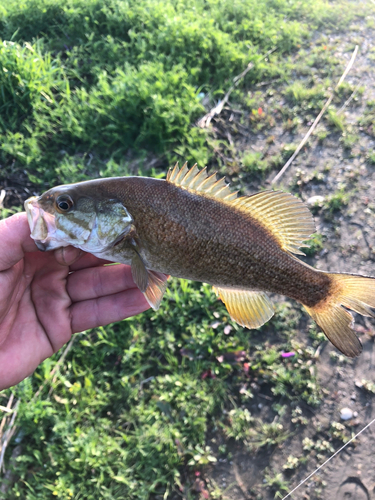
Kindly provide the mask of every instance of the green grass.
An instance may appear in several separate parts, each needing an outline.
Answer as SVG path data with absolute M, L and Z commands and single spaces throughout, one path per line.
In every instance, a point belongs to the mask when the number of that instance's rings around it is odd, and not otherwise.
M 285 93 L 287 98 L 292 105 L 297 103 L 306 106 L 307 105 L 316 107 L 317 110 L 321 109 L 323 101 L 325 94 L 325 89 L 323 85 L 317 85 L 316 87 L 310 88 L 306 87 L 302 82 L 296 81 L 286 88 Z
M 63 368 L 49 389 L 49 383 L 35 400 L 32 396 L 43 381 L 51 381 L 51 371 L 57 362 L 59 354 L 43 363 L 36 373 L 13 390 L 21 402 L 17 420 L 22 452 L 15 465 L 19 478 L 6 498 L 46 499 L 50 497 L 84 499 L 111 498 L 146 499 L 152 494 L 167 498 L 172 489 L 188 481 L 187 475 L 219 457 L 206 445 L 207 431 L 223 428 L 225 435 L 244 441 L 252 449 L 275 446 L 288 436 L 282 426 L 263 422 L 252 417 L 246 406 L 253 395 L 241 393 L 240 389 L 249 379 L 244 363 L 250 364 L 250 381 L 254 378 L 277 397 L 283 397 L 293 401 L 301 398 L 312 404 L 317 404 L 321 394 L 315 378 L 311 376 L 311 352 L 293 341 L 300 314 L 286 305 L 279 310 L 270 324 L 261 329 L 265 332 L 277 329 L 280 340 L 272 346 L 263 341 L 267 336 L 238 327 L 230 321 L 224 307 L 207 285 L 197 286 L 184 280 L 172 280 L 161 309 L 112 326 L 81 334 L 67 357 Z M 283 361 L 280 351 L 296 349 L 298 356 L 293 361 Z M 225 325 L 233 327 L 229 336 L 224 333 Z M 250 431 L 247 427 L 253 420 L 255 425 Z
M 3 38 L 0 48 L 0 180 L 11 181 L 24 174 L 39 192 L 55 184 L 103 176 L 125 175 L 129 172 L 161 176 L 176 159 L 196 161 L 200 167 L 217 161 L 226 174 L 229 162 L 215 158 L 219 146 L 207 132 L 193 125 L 205 112 L 201 99 L 208 96 L 212 105 L 225 94 L 233 80 L 252 60 L 254 67 L 230 98 L 249 113 L 242 125 L 258 132 L 280 123 L 289 131 L 309 120 L 324 101 L 326 85 L 309 76 L 315 66 L 324 78 L 337 77 L 332 68 L 337 59 L 321 45 L 308 48 L 314 29 L 334 30 L 347 27 L 356 14 L 350 3 L 309 0 L 167 1 L 84 0 L 3 0 L 0 4 L 0 32 Z M 22 450 L 14 465 L 17 480 L 4 495 L 5 499 L 48 500 L 52 498 L 80 500 L 115 499 L 139 500 L 177 498 L 183 491 L 186 499 L 194 499 L 194 474 L 226 453 L 234 439 L 253 450 L 276 448 L 289 436 L 289 429 L 272 419 L 291 407 L 293 426 L 304 425 L 306 419 L 297 412 L 298 403 L 318 406 L 322 395 L 315 373 L 315 350 L 300 341 L 299 330 L 305 330 L 299 308 L 286 302 L 279 306 L 273 319 L 258 331 L 248 331 L 233 323 L 209 286 L 172 279 L 159 312 L 149 312 L 117 324 L 79 334 L 60 371 L 52 374 L 61 353 L 44 362 L 32 376 L 15 388 L 0 394 L 0 405 L 5 404 L 12 391 L 20 401 L 15 437 L 6 451 L 6 465 L 17 443 Z M 287 138 L 281 152 L 243 153 L 234 163 L 245 176 L 258 176 L 276 165 L 281 166 L 293 153 L 297 145 Z M 287 86 L 283 96 L 287 105 L 273 99 L 277 93 L 246 92 L 248 88 L 271 78 Z M 256 398 L 255 384 L 273 400 L 268 422 L 260 419 L 251 408 Z M 265 485 L 279 495 L 288 488 L 282 474 L 267 473 Z M 349 199 L 340 189 L 323 207 L 329 213 L 339 210 Z M 322 250 L 322 237 L 314 237 L 309 256 Z M 209 437 L 215 435 L 224 443 L 218 450 L 211 448 Z M 306 83 L 291 83 L 295 71 L 306 78 Z M 17 206 L 0 210 L 2 218 L 21 208 Z M 333 111 L 328 119 L 331 126 L 341 129 Z M 315 332 L 309 342 L 318 345 L 323 339 Z M 370 130 L 373 108 L 368 108 L 366 125 Z M 147 162 L 158 158 L 158 169 L 150 169 Z M 294 357 L 283 359 L 281 351 L 294 351 Z M 262 56 L 273 46 L 277 49 L 264 61 Z M 220 490 L 214 485 L 209 492 L 220 498 Z M 296 63 L 291 61 L 298 48 L 301 54 Z M 344 136 L 349 149 L 355 139 Z M 36 390 L 45 383 L 42 393 L 35 398 Z M 352 91 L 345 87 L 341 99 Z M 374 163 L 371 151 L 367 161 Z
M 64 2 L 53 0 L 10 0 L 0 5 L 0 31 L 4 41 L 0 49 L 0 129 L 2 176 L 14 176 L 25 169 L 33 183 L 45 186 L 91 176 L 122 174 L 126 172 L 126 159 L 140 158 L 139 169 L 147 170 L 146 152 L 174 161 L 177 155 L 184 160 L 197 161 L 201 167 L 208 162 L 213 153 L 202 130 L 190 127 L 204 111 L 198 94 L 211 92 L 218 98 L 228 87 L 232 78 L 252 60 L 256 65 L 242 83 L 254 83 L 270 76 L 289 77 L 280 60 L 310 35 L 314 27 L 346 24 L 354 15 L 350 7 L 307 0 L 301 2 L 240 0 L 234 3 L 228 0 L 222 2 L 197 0 L 168 2 L 153 0 L 129 1 L 121 0 L 71 0 Z M 260 56 L 272 47 L 277 49 L 267 62 Z
M 329 108 L 328 111 L 328 119 L 331 125 L 333 125 L 338 131 L 343 132 L 345 131 L 345 118 L 337 113 L 335 109 Z
M 306 256 L 311 257 L 315 256 L 318 253 L 324 248 L 324 239 L 322 235 L 317 233 L 314 233 L 308 243 L 308 247 L 304 247 L 303 250 L 306 255 Z
M 348 193 L 345 187 L 340 187 L 335 193 L 331 195 L 325 200 L 323 208 L 330 214 L 340 211 L 342 208 L 348 204 L 350 197 L 350 193 Z
M 375 151 L 369 151 L 367 154 L 367 160 L 370 165 L 375 165 Z
M 262 153 L 247 151 L 242 158 L 242 162 L 244 170 L 249 173 L 256 174 L 262 173 L 266 171 L 268 167 L 267 161 L 262 159 Z

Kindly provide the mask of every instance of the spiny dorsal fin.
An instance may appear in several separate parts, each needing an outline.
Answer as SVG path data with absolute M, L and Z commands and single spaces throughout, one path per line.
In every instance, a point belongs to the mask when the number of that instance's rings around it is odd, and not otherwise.
M 189 171 L 186 162 L 180 170 L 177 162 L 175 167 L 169 170 L 166 180 L 176 185 L 192 191 L 199 192 L 208 196 L 217 198 L 222 200 L 229 201 L 237 198 L 237 193 L 232 193 L 224 178 L 217 181 L 216 172 L 208 176 L 206 167 L 199 171 L 196 163 Z
M 213 287 L 214 291 L 218 294 L 224 303 L 232 319 L 242 326 L 251 329 L 258 328 L 268 321 L 274 315 L 274 308 L 268 296 L 263 292 L 259 292 L 225 288 Z
M 305 255 L 299 248 L 307 245 L 303 243 L 315 232 L 315 225 L 311 213 L 301 200 L 288 193 L 276 191 L 265 191 L 249 196 L 237 197 L 237 193 L 232 193 L 224 178 L 217 180 L 216 173 L 208 175 L 206 168 L 199 171 L 196 164 L 189 170 L 186 162 L 180 170 L 177 162 L 175 167 L 168 172 L 167 181 L 191 191 L 217 199 L 232 206 L 256 219 L 276 237 L 282 249 L 297 254 Z

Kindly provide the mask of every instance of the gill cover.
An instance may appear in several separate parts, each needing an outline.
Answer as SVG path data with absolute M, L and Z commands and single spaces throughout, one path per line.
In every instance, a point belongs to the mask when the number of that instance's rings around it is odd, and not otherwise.
M 107 250 L 119 241 L 131 231 L 133 219 L 125 207 L 121 203 L 114 200 L 103 200 L 95 202 L 96 215 L 90 235 L 83 250 L 94 253 L 100 253 Z
M 32 237 L 40 250 L 53 250 L 60 247 L 71 245 L 91 253 L 101 253 L 117 243 L 120 239 L 131 230 L 132 218 L 124 206 L 116 200 L 95 200 L 85 197 L 78 198 L 69 210 L 64 213 L 59 212 L 56 207 L 55 200 L 47 193 L 38 198 L 33 197 L 26 200 L 25 205 Z

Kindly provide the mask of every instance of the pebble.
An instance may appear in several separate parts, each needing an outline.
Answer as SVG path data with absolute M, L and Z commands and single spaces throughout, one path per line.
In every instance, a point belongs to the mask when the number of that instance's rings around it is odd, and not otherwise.
M 324 202 L 324 197 L 320 195 L 316 195 L 311 197 L 306 201 L 306 204 L 311 207 L 316 205 L 321 206 Z
M 352 419 L 354 414 L 352 410 L 349 408 L 342 408 L 340 412 L 340 418 L 343 420 L 348 420 Z

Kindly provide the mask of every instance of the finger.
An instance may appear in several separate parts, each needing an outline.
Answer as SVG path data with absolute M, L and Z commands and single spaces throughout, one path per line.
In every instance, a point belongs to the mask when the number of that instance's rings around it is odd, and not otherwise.
M 112 263 L 109 261 L 104 259 L 100 259 L 91 254 L 83 252 L 80 258 L 71 265 L 70 268 L 71 271 L 75 271 L 91 267 L 100 266 Z
M 134 316 L 146 310 L 150 307 L 141 291 L 137 288 L 133 288 L 128 290 L 108 296 L 77 302 L 71 306 L 72 330 L 74 333 L 119 321 L 129 317 Z
M 30 229 L 27 220 L 26 213 L 22 212 L 0 221 L 0 238 L 1 244 L 0 267 L 0 271 L 10 268 L 23 258 L 26 252 L 33 252 L 38 250 L 34 242 L 30 236 Z
M 57 265 L 54 261 L 53 255 L 50 255 L 49 261 L 35 273 L 34 278 L 31 284 L 31 294 L 32 302 L 36 312 L 38 321 L 43 328 L 54 352 L 61 348 L 70 338 L 71 334 L 71 319 L 69 314 L 70 310 L 71 300 L 66 290 L 66 284 L 67 268 Z
M 81 256 L 83 252 L 79 249 L 72 246 L 67 246 L 69 247 L 64 247 L 57 249 L 54 253 L 55 258 L 58 263 L 62 265 L 69 266 L 71 265 L 78 260 Z
M 72 302 L 76 302 L 114 294 L 132 288 L 137 288 L 133 280 L 130 266 L 119 264 L 116 265 L 93 267 L 74 272 L 69 275 L 67 281 L 67 290 Z

